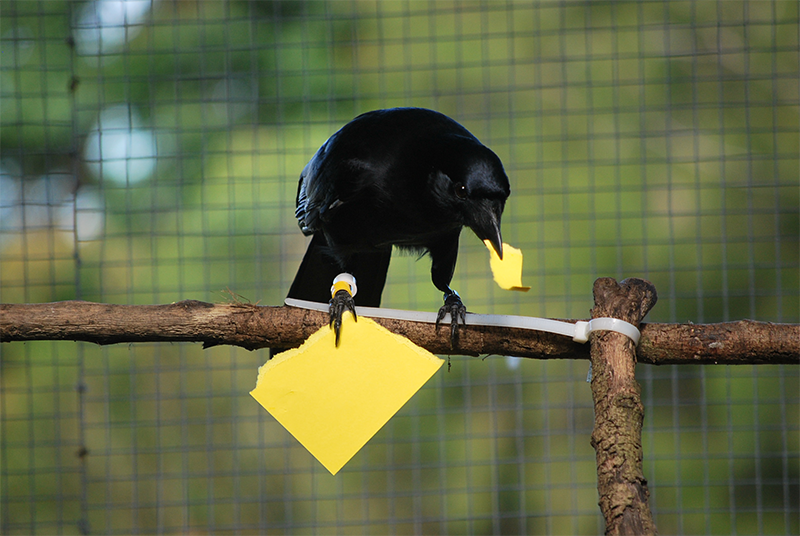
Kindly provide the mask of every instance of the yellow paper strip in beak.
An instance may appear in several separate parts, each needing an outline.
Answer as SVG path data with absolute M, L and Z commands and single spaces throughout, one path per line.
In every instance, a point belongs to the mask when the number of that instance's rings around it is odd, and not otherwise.
M 312 335 L 298 348 L 281 353 L 260 368 L 256 387 L 250 394 L 333 474 L 337 473 L 428 380 L 441 366 L 444 361 L 405 338 L 389 331 L 370 319 L 360 316 L 356 323 L 348 311 L 343 316 L 342 332 L 339 346 L 335 347 L 333 330 L 327 325 Z
M 523 286 L 521 281 L 523 257 L 522 251 L 505 243 L 502 244 L 503 257 L 502 261 L 489 240 L 483 240 L 490 252 L 490 264 L 493 274 L 494 279 L 499 286 L 506 290 L 512 290 L 526 292 L 532 288 L 529 286 Z

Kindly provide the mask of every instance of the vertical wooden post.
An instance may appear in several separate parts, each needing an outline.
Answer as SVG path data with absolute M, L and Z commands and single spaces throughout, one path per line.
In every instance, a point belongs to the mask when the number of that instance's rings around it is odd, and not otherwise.
M 634 376 L 636 357 L 634 343 L 624 335 L 609 331 L 593 333 L 590 338 L 592 370 L 591 387 L 594 401 L 595 419 L 591 442 L 596 451 L 599 503 L 606 525 L 606 534 L 613 535 L 631 534 L 639 535 L 656 534 L 656 528 L 648 503 L 649 493 L 643 473 L 642 456 L 642 429 L 644 410 L 641 400 L 641 389 Z M 601 278 L 594 282 L 594 305 L 591 318 L 606 317 L 618 318 L 637 326 L 657 301 L 656 288 L 648 281 L 640 279 L 627 279 L 618 284 L 613 278 Z

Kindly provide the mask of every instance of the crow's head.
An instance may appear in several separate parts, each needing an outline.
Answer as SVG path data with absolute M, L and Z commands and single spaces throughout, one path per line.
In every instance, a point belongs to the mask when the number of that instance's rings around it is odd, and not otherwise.
M 463 225 L 468 226 L 482 240 L 489 240 L 500 258 L 502 258 L 501 218 L 505 203 L 510 193 L 509 181 L 499 158 L 490 150 L 475 140 L 461 139 L 456 147 L 457 150 L 447 156 L 432 176 L 434 194 L 439 205 L 446 209 Z

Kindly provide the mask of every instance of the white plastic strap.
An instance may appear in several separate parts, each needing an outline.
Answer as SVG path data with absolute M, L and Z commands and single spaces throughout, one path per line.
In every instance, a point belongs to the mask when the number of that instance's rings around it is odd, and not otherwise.
M 594 331 L 614 331 L 628 336 L 637 346 L 640 338 L 640 332 L 634 325 L 618 319 L 610 318 L 600 318 L 572 323 L 541 318 L 510 315 L 489 315 L 466 313 L 466 325 L 506 327 L 543 331 L 571 337 L 576 342 L 584 343 L 588 341 L 589 334 Z M 395 319 L 431 323 L 435 323 L 437 314 L 432 312 L 425 312 L 357 306 L 357 315 L 366 317 Z M 287 298 L 284 303 L 290 306 L 319 311 L 329 312 L 329 304 Z
M 640 332 L 634 325 L 619 319 L 606 317 L 602 317 L 593 319 L 589 321 L 576 321 L 573 341 L 584 343 L 588 341 L 589 334 L 594 331 L 612 331 L 620 333 L 629 337 L 637 346 L 640 339 Z

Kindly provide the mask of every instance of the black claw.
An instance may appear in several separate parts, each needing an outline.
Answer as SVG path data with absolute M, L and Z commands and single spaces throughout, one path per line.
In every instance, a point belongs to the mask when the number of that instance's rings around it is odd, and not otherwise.
M 335 344 L 338 348 L 339 344 L 343 313 L 348 310 L 352 313 L 355 320 L 357 319 L 354 300 L 350 293 L 343 289 L 338 291 L 330 301 L 330 307 L 329 311 L 330 325 L 334 330 L 335 334 Z
M 445 296 L 444 304 L 439 310 L 435 324 L 437 333 L 440 325 L 446 314 L 449 314 L 451 319 L 450 328 L 450 345 L 452 351 L 458 345 L 459 331 L 459 322 L 462 326 L 466 326 L 466 309 L 457 293 L 453 293 Z

